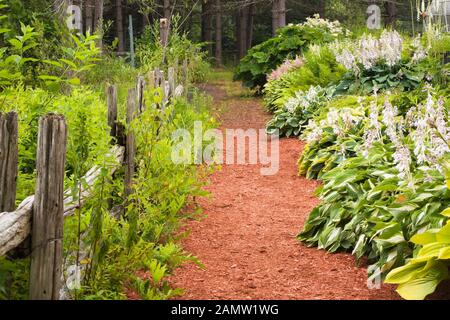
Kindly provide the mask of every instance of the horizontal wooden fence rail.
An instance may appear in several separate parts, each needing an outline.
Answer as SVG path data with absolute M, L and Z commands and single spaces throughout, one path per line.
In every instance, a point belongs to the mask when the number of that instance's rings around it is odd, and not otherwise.
M 95 166 L 88 171 L 83 178 L 84 183 L 79 193 L 79 199 L 74 199 L 71 190 L 63 191 L 67 132 L 65 119 L 62 115 L 49 114 L 40 118 L 38 136 L 36 189 L 34 194 L 23 200 L 15 210 L 16 192 L 16 183 L 18 171 L 18 116 L 14 111 L 6 114 L 0 112 L 0 257 L 18 247 L 31 236 L 30 299 L 70 299 L 69 290 L 63 280 L 64 269 L 68 267 L 63 265 L 63 218 L 71 215 L 93 195 L 95 184 L 104 167 Z M 125 127 L 118 121 L 117 90 L 116 86 L 108 86 L 107 91 L 108 122 L 113 143 L 107 158 L 111 160 L 105 164 L 111 177 L 120 167 L 125 166 L 125 194 L 129 196 L 132 192 L 132 182 L 135 171 L 135 159 L 136 150 L 134 133 L 130 131 L 124 137 Z M 187 81 L 187 62 L 183 61 L 182 85 L 176 86 L 177 80 L 178 66 L 168 68 L 168 80 L 165 80 L 164 73 L 158 69 L 150 72 L 144 77 L 139 75 L 135 88 L 129 90 L 127 102 L 127 126 L 147 108 L 144 96 L 145 88 L 152 89 L 158 88 L 163 95 L 162 104 L 154 106 L 163 110 L 172 97 L 182 95 Z M 73 256 L 74 252 L 67 255 Z

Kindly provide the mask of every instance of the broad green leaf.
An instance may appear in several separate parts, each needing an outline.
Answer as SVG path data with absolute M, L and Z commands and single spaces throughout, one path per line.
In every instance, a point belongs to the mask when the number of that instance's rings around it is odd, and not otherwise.
M 439 256 L 440 249 L 447 246 L 446 244 L 442 243 L 432 243 L 424 246 L 419 251 L 417 255 L 418 256 L 411 260 L 413 262 L 420 262 L 430 260 Z
M 444 210 L 441 214 L 447 217 L 450 217 L 450 208 L 448 208 Z
M 431 232 L 429 229 L 428 231 L 418 234 L 416 234 L 412 237 L 411 237 L 410 241 L 418 245 L 425 245 L 436 242 L 436 232 Z
M 450 243 L 450 222 L 447 223 L 447 224 L 442 227 L 440 231 L 436 234 L 436 238 L 439 243 Z
M 411 300 L 422 300 L 428 295 L 434 292 L 437 286 L 440 282 L 448 277 L 448 267 L 444 264 L 437 261 L 430 261 L 427 265 L 424 270 L 418 273 L 409 281 L 400 285 L 396 290 L 404 299 Z
M 439 254 L 438 258 L 442 260 L 445 260 L 450 259 L 450 245 L 446 247 L 441 249 L 439 253 Z
M 416 273 L 422 270 L 426 264 L 427 263 L 424 262 L 420 263 L 410 263 L 404 266 L 394 269 L 390 272 L 388 274 L 385 279 L 386 284 L 387 283 L 394 284 L 401 284 L 406 282 L 413 278 Z

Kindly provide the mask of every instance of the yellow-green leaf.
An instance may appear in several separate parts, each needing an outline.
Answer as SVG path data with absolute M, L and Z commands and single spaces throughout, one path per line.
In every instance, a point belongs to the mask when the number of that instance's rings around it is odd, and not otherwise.
M 426 245 L 431 243 L 436 242 L 436 232 L 427 231 L 422 233 L 414 235 L 410 240 L 412 242 L 419 245 Z
M 441 214 L 447 217 L 450 217 L 450 208 L 448 208 L 444 210 Z
M 448 267 L 444 264 L 437 261 L 430 261 L 424 271 L 419 273 L 411 280 L 407 282 L 402 284 L 397 288 L 397 292 L 405 299 L 410 300 L 422 300 L 429 294 L 433 293 L 439 283 L 443 280 L 448 277 Z
M 386 277 L 385 282 L 388 283 L 395 284 L 399 284 L 404 283 L 410 280 L 416 273 L 421 271 L 427 263 L 423 262 L 421 263 L 410 263 L 406 265 L 392 270 Z
M 438 258 L 442 260 L 445 260 L 450 259 L 450 246 L 446 246 L 448 247 L 443 248 L 440 250 Z

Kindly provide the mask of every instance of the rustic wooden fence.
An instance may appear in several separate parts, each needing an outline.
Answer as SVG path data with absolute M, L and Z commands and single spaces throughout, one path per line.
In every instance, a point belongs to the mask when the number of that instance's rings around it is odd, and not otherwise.
M 18 172 L 18 115 L 14 112 L 0 113 L 0 256 L 5 255 L 27 242 L 31 253 L 29 299 L 43 300 L 67 298 L 68 289 L 64 282 L 63 250 L 62 249 L 64 217 L 70 215 L 92 195 L 95 182 L 102 168 L 96 166 L 89 170 L 83 179 L 87 183 L 81 188 L 79 199 L 73 199 L 70 190 L 64 191 L 64 185 L 67 132 L 66 121 L 62 115 L 50 114 L 40 117 L 38 134 L 36 168 L 37 172 L 35 194 L 26 198 L 15 209 L 16 193 L 16 183 Z M 125 194 L 129 196 L 132 191 L 132 182 L 135 171 L 135 157 L 136 151 L 135 138 L 131 130 L 124 136 L 124 126 L 118 121 L 117 88 L 112 85 L 107 88 L 108 123 L 110 127 L 110 134 L 118 144 L 111 146 L 110 152 L 115 160 L 108 168 L 111 175 L 121 166 L 125 166 Z M 171 98 L 176 95 L 181 95 L 185 88 L 181 85 L 176 86 L 178 65 L 168 68 L 167 81 L 162 70 L 156 69 L 143 76 L 138 77 L 136 87 L 128 91 L 126 121 L 128 126 L 147 107 L 144 98 L 144 90 L 159 88 L 163 95 L 162 104 L 153 106 L 161 110 L 165 108 Z M 187 62 L 184 60 L 181 80 L 184 85 L 187 81 Z

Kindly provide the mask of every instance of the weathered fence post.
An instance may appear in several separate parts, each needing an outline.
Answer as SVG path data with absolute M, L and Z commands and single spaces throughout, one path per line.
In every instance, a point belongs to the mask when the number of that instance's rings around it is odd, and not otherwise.
M 162 105 L 162 109 L 165 109 L 169 101 L 170 95 L 170 85 L 169 81 L 165 81 L 162 88 L 164 93 L 163 98 Z
M 167 18 L 164 18 L 160 19 L 160 38 L 161 44 L 164 48 L 167 47 L 168 43 L 169 35 L 169 21 Z
M 139 76 L 137 79 L 136 91 L 137 93 L 137 108 L 140 114 L 141 112 L 142 114 L 144 107 L 144 94 L 145 80 L 143 76 Z
M 148 78 L 147 76 L 148 80 L 147 78 L 148 88 L 150 89 L 154 89 L 155 87 L 155 71 L 150 71 L 149 73 L 148 71 Z
M 161 88 L 161 95 L 162 95 L 161 99 L 163 99 L 160 101 L 164 101 L 165 97 L 163 96 L 165 95 L 164 84 L 165 83 L 164 74 L 162 70 L 161 72 L 159 68 L 155 68 L 155 72 L 154 70 L 155 76 L 155 88 Z M 162 108 L 162 106 L 157 106 L 160 108 Z
M 32 228 L 32 245 L 30 275 L 30 291 L 29 296 L 31 300 L 58 300 L 61 286 L 63 259 L 63 225 L 64 203 L 64 182 L 66 149 L 67 133 L 65 119 L 60 115 L 50 114 L 41 118 L 39 122 L 39 127 L 37 153 L 37 172 L 35 196 L 33 205 Z
M 126 137 L 125 156 L 124 160 L 125 168 L 125 197 L 129 196 L 132 192 L 132 182 L 135 171 L 135 157 L 136 149 L 135 140 L 135 136 L 131 127 L 133 121 L 136 117 L 138 112 L 137 108 L 137 104 L 136 89 L 129 89 L 128 93 L 126 118 L 127 122 L 127 132 Z
M 110 132 L 111 137 L 116 138 L 118 138 L 117 133 L 117 119 L 118 115 L 117 102 L 117 90 L 116 86 L 113 85 L 109 85 L 107 89 L 107 96 L 108 118 L 108 124 L 111 129 Z
M 129 15 L 129 25 L 130 51 L 131 64 L 134 68 L 135 66 L 135 54 L 134 43 L 134 39 L 133 20 L 132 15 Z
M 186 58 L 185 58 L 183 62 L 183 85 L 186 89 L 187 88 L 188 78 L 188 62 Z
M 175 89 L 175 71 L 174 67 L 169 67 L 168 69 L 168 73 L 169 91 L 169 96 L 172 96 Z
M 13 112 L 10 112 L 6 114 L 0 112 L 0 212 L 7 212 L 14 211 L 15 207 L 16 193 L 16 183 L 18 171 L 18 120 L 17 113 Z

